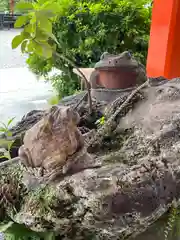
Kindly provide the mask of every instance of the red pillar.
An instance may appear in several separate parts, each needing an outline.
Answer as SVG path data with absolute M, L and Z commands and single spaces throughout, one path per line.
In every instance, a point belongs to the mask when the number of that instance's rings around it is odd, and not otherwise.
M 152 15 L 152 19 L 149 45 L 147 63 L 147 73 L 148 77 L 154 77 L 163 76 L 169 79 L 176 77 L 180 77 L 180 0 L 154 0 L 153 10 Z
M 12 16 L 14 13 L 14 0 L 10 0 L 10 10 Z

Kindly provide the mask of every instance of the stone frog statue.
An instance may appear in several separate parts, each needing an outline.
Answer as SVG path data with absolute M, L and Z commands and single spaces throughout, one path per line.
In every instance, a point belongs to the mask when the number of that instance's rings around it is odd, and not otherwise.
M 82 170 L 89 167 L 92 167 L 94 163 L 92 157 L 87 153 L 84 142 L 84 137 L 79 130 L 77 126 L 80 119 L 80 117 L 78 113 L 69 107 L 65 106 L 53 106 L 48 113 L 37 123 L 30 129 L 25 133 L 24 140 L 24 144 L 20 147 L 19 152 L 19 156 L 23 164 L 28 167 L 35 168 L 41 167 L 46 170 L 51 174 L 55 176 L 66 174 L 72 174 Z
M 145 67 L 140 63 L 134 59 L 129 51 L 125 51 L 120 54 L 116 55 L 105 52 L 101 55 L 100 60 L 100 61 L 95 64 L 95 69 L 92 73 L 90 77 L 90 84 L 92 89 L 103 88 L 100 83 L 99 80 L 99 75 L 98 70 L 100 69 L 104 69 L 106 70 L 114 68 L 123 68 L 129 71 L 132 71 L 137 73 L 136 84 L 141 84 L 147 80 Z

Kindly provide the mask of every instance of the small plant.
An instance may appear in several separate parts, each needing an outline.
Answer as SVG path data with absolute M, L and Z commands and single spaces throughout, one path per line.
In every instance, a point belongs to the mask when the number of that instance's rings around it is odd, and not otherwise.
M 172 206 L 170 210 L 170 214 L 169 215 L 167 224 L 164 231 L 164 240 L 168 240 L 170 236 L 174 229 L 174 226 L 177 215 L 177 209 L 176 207 Z
M 58 104 L 60 99 L 59 98 L 56 94 L 55 96 L 53 96 L 48 100 L 48 104 L 51 106 L 56 105 Z
M 177 201 L 174 201 L 170 209 L 170 210 L 167 223 L 164 230 L 164 240 L 171 240 L 175 238 L 176 237 L 180 237 L 180 210 L 176 202 Z
M 12 221 L 7 222 L 9 223 L 0 223 L 0 232 L 4 234 L 4 239 L 13 240 L 42 240 L 40 239 L 49 240 L 55 240 L 55 234 L 51 232 L 42 233 L 38 233 L 28 229 L 25 225 L 19 224 Z
M 75 75 L 74 73 L 70 74 L 71 73 L 67 74 L 64 72 L 61 73 L 63 74 L 56 74 L 49 78 L 49 80 L 54 88 L 56 89 L 56 91 L 58 94 L 59 99 L 63 98 L 63 97 L 71 95 L 75 93 L 75 88 L 77 92 L 79 89 L 80 91 L 80 84 L 77 76 L 74 76 Z M 76 81 L 74 78 L 76 77 Z
M 96 121 L 96 125 L 99 126 L 103 126 L 105 123 L 105 116 L 102 116 L 101 118 Z
M 4 154 L 0 156 L 0 158 L 4 158 L 11 159 L 10 151 L 13 143 L 14 143 L 14 140 L 12 140 L 0 139 L 0 144 L 3 145 L 7 145 L 7 149 L 4 153 Z M 11 124 L 15 118 L 11 118 L 8 122 L 7 124 L 1 122 L 0 131 L 2 133 L 6 134 L 7 137 L 12 137 L 12 133 L 9 129 L 9 128 Z

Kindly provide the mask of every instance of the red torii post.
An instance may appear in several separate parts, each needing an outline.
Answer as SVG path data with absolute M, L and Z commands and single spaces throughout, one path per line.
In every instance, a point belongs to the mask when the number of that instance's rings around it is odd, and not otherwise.
M 12 16 L 14 13 L 14 0 L 10 0 L 9 5 L 10 3 L 10 10 Z
M 149 46 L 148 52 L 147 65 L 147 73 L 148 77 L 156 77 L 161 76 L 165 77 L 169 79 L 176 77 L 180 77 L 180 0 L 154 0 L 153 6 L 152 17 Z

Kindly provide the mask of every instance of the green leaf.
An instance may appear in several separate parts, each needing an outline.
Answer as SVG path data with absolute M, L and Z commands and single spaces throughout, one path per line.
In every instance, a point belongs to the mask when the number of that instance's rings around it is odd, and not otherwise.
M 39 41 L 47 41 L 49 37 L 48 36 L 46 33 L 41 30 L 42 29 L 37 28 L 36 33 L 36 39 Z
M 25 32 L 32 33 L 33 28 L 32 24 L 29 24 L 25 26 L 24 29 Z
M 12 49 L 14 49 L 18 47 L 22 42 L 24 39 L 22 35 L 18 35 L 14 37 L 12 41 Z
M 25 2 L 21 1 L 16 4 L 16 9 L 21 10 L 32 10 L 34 8 L 32 3 L 28 2 Z
M 2 122 L 1 123 L 0 121 L 1 125 L 3 125 L 6 130 L 8 130 L 7 125 Z
M 7 145 L 8 149 L 8 151 L 7 152 L 8 154 L 14 142 L 14 140 L 8 142 L 8 147 Z
M 104 125 L 105 121 L 105 117 L 103 117 L 105 116 L 101 117 L 100 122 L 101 125 Z
M 38 240 L 40 239 L 39 234 L 35 232 L 28 229 L 25 225 L 14 223 L 5 233 L 5 239 L 8 240 L 6 239 L 17 240 L 34 239 Z M 7 239 L 6 237 L 7 235 Z
M 36 53 L 37 54 L 41 56 L 43 56 L 43 50 L 41 46 L 42 45 L 38 45 L 38 43 L 34 49 Z
M 56 13 L 49 9 L 43 9 L 40 11 L 42 15 L 43 15 L 47 18 L 51 18 L 56 17 Z
M 26 40 L 22 42 L 21 47 L 21 52 L 24 53 L 25 52 L 28 41 L 29 40 Z
M 53 3 L 49 1 L 50 2 L 48 2 L 44 4 L 43 5 L 42 7 L 44 11 L 45 10 L 49 11 L 49 14 L 51 12 L 52 13 L 56 13 L 57 14 L 58 13 L 60 9 L 60 5 L 59 4 L 54 2 L 55 3 Z
M 56 51 L 57 47 L 57 45 L 56 44 L 52 44 L 51 46 L 54 53 Z
M 6 132 L 7 130 L 7 128 L 0 127 L 0 132 Z
M 5 134 L 9 137 L 13 136 L 12 135 L 12 132 L 10 131 L 9 131 Z
M 38 23 L 39 23 L 39 27 L 45 31 L 51 33 L 52 33 L 52 24 L 47 17 L 40 12 L 37 12 L 37 15 L 36 15 Z
M 23 39 L 30 39 L 31 37 L 30 33 L 25 31 L 22 31 L 21 34 Z
M 37 55 L 42 56 L 43 56 L 43 49 L 40 43 L 39 43 L 35 41 L 34 40 L 32 44 L 33 46 L 33 50 Z
M 36 16 L 36 11 L 34 15 L 33 13 L 33 17 L 32 15 L 30 22 L 32 25 L 36 24 L 37 19 Z
M 14 25 L 16 27 L 14 28 L 19 28 L 26 24 L 28 22 L 29 18 L 27 15 L 21 15 L 23 16 L 19 16 L 16 21 Z
M 47 33 L 47 37 L 48 35 L 50 39 L 51 37 L 52 41 L 53 39 L 54 41 L 57 45 L 61 45 L 60 44 L 54 34 L 52 33 L 47 32 L 46 35 Z
M 40 42 L 34 41 L 33 44 L 34 48 L 34 52 L 41 57 L 46 58 L 44 59 L 48 59 L 51 58 L 53 53 L 53 49 L 48 43 L 44 42 Z
M 3 158 L 11 159 L 10 152 L 6 150 L 5 152 L 4 150 L 4 153 L 1 157 L 0 155 L 1 160 Z
M 42 5 L 47 1 L 45 0 L 38 0 L 38 4 L 41 5 Z
M 55 234 L 53 232 L 49 232 L 49 233 L 44 234 L 44 240 L 55 240 Z
M 8 222 L 7 224 L 3 224 L 1 225 L 0 223 L 0 232 L 4 232 L 14 224 L 11 220 L 10 222 Z
M 0 139 L 0 145 L 9 145 L 7 144 L 11 141 L 4 139 Z
M 43 53 L 43 57 L 47 59 L 48 59 L 52 57 L 53 51 L 52 47 L 48 44 L 44 44 L 42 45 Z
M 30 21 L 31 28 L 31 32 L 30 33 L 32 37 L 33 35 L 33 39 L 35 37 L 36 29 L 36 22 L 34 23 Z
M 100 125 L 104 125 L 105 121 L 105 117 L 103 116 L 95 122 L 97 123 L 95 124 Z
M 27 50 L 29 53 L 33 52 L 34 47 L 33 46 L 33 42 L 31 41 L 30 40 L 27 46 Z
M 16 118 L 14 117 L 10 119 L 9 120 L 7 124 L 8 127 L 14 120 Z

